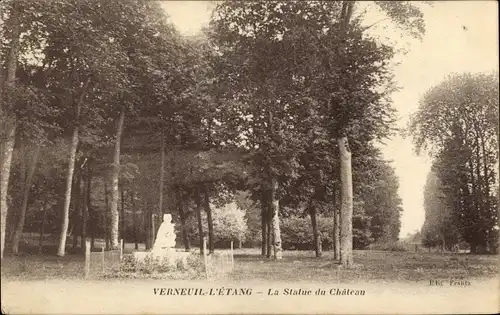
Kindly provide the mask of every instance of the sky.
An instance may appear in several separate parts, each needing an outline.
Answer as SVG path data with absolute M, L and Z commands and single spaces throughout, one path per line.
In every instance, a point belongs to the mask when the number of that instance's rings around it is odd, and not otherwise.
M 375 35 L 397 43 L 397 47 L 404 47 L 408 52 L 397 57 L 401 64 L 394 67 L 395 79 L 401 89 L 393 94 L 393 105 L 398 111 L 398 127 L 405 127 L 411 114 L 417 111 L 419 100 L 428 89 L 444 80 L 448 74 L 467 72 L 489 72 L 498 69 L 498 5 L 496 1 L 438 1 L 432 7 L 426 6 L 422 7 L 426 24 L 426 33 L 421 41 L 403 35 L 389 24 L 380 23 L 369 30 Z M 431 163 L 427 156 L 416 156 L 411 139 L 395 136 L 382 147 L 384 157 L 392 162 L 400 182 L 399 194 L 403 202 L 402 226 L 400 236 L 404 236 L 421 228 L 424 221 L 423 190 Z M 205 1 L 163 1 L 162 5 L 172 21 L 183 35 L 194 35 L 209 22 L 212 4 Z M 380 15 L 369 2 L 362 2 L 359 9 L 368 8 L 367 24 L 380 19 Z

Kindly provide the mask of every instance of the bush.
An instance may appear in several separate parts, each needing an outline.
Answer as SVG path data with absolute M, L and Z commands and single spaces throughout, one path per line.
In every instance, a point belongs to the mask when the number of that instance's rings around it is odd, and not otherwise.
M 234 203 L 229 203 L 223 207 L 218 208 L 211 205 L 214 230 L 214 242 L 229 247 L 230 241 L 234 241 L 235 243 L 239 240 L 244 241 L 247 233 L 247 224 L 245 216 L 245 211 L 241 209 Z M 199 237 L 198 224 L 195 216 L 191 216 L 188 220 L 186 225 L 187 225 L 190 237 L 193 241 L 193 245 L 199 245 L 198 243 Z M 202 212 L 201 214 L 204 233 L 208 233 L 208 223 L 206 213 Z M 177 234 L 177 239 L 181 239 L 180 230 Z
M 407 243 L 403 243 L 399 241 L 389 241 L 385 242 L 382 242 L 371 244 L 367 247 L 372 250 L 391 251 L 401 252 L 410 251 L 409 246 L 411 246 L 411 244 Z
M 295 215 L 282 219 L 281 226 L 282 245 L 284 250 L 313 250 L 314 248 L 313 234 L 311 220 L 309 216 L 302 218 Z M 354 249 L 362 249 L 369 245 L 373 240 L 370 232 L 367 218 L 358 216 L 353 216 L 353 245 Z M 325 251 L 333 248 L 333 218 L 319 215 L 317 217 L 318 226 L 322 242 L 322 247 Z
M 195 279 L 204 276 L 204 264 L 203 260 L 198 253 L 191 252 L 184 261 L 183 257 L 177 257 L 173 264 L 162 261 L 155 260 L 148 256 L 141 260 L 137 260 L 132 256 L 125 256 L 122 261 L 119 268 L 111 271 L 103 275 L 106 278 L 139 278 L 172 279 Z
M 283 249 L 288 250 L 314 250 L 314 245 L 312 227 L 310 217 L 303 218 L 296 216 L 289 216 L 291 217 L 284 218 L 281 223 L 281 236 Z M 328 249 L 332 247 L 333 221 L 331 218 L 320 216 L 318 216 L 317 219 L 322 241 L 323 249 Z

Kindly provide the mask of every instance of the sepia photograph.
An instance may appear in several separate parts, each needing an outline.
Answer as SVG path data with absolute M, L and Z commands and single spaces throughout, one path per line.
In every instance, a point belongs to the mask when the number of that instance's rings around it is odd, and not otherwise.
M 463 314 L 500 313 L 499 26 L 498 1 L 241 1 L 69 0 L 0 0 L 0 110 L 1 314 Z

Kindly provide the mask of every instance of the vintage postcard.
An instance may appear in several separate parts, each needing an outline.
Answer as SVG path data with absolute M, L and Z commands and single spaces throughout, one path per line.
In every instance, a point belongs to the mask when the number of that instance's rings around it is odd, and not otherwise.
M 499 237 L 499 101 L 498 2 L 492 1 L 163 1 L 141 0 L 4 0 L 0 2 L 0 119 L 1 309 L 3 314 L 463 314 L 500 312 Z

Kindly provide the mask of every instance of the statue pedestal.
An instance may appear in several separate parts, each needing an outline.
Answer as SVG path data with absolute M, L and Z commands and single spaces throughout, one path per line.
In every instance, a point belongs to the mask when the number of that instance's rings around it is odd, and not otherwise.
M 153 261 L 160 262 L 158 263 L 171 265 L 175 264 L 179 256 L 175 249 L 176 239 L 174 224 L 171 222 L 172 220 L 171 214 L 164 214 L 163 221 L 158 230 L 156 239 L 154 244 L 150 252 L 134 252 L 134 258 L 139 261 L 144 261 L 148 257 Z

